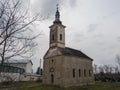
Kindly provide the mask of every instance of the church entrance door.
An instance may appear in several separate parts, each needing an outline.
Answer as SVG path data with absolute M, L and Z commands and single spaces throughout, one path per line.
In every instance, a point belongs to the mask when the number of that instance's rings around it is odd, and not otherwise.
M 51 82 L 53 85 L 54 81 L 54 76 L 55 75 L 51 74 Z

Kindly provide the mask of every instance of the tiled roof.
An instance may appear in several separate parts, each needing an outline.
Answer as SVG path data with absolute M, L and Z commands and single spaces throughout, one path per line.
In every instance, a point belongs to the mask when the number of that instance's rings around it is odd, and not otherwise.
M 92 60 L 94 59 L 92 59 L 82 52 L 78 50 L 67 47 L 63 48 L 59 48 L 62 54 L 65 55 L 72 55 L 82 57 L 87 58 Z

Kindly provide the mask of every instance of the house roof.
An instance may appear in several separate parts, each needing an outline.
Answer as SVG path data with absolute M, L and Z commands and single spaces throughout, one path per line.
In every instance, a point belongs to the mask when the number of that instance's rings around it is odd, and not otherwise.
M 33 64 L 31 60 L 10 60 L 3 62 L 5 63 L 9 64 L 7 63 L 12 64 L 25 64 L 29 62 L 31 62 L 32 66 Z
M 93 60 L 93 59 L 89 57 L 85 54 L 82 52 L 78 50 L 74 49 L 68 47 L 62 48 L 59 47 L 60 50 L 63 55 L 72 55 L 86 58 Z

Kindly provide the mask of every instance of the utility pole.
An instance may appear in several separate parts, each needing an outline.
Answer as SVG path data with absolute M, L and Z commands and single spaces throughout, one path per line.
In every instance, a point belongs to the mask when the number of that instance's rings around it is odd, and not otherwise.
M 41 74 L 41 60 L 40 58 L 40 62 L 39 71 L 40 76 Z

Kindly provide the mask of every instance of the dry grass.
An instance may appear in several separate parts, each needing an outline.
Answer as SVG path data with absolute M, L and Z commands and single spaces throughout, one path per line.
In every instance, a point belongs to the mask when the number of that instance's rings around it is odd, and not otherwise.
M 62 88 L 58 86 L 44 85 L 38 82 L 21 82 L 17 83 L 13 83 L 6 85 L 0 85 L 0 90 L 120 90 L 120 82 L 116 82 L 112 83 L 113 82 L 96 82 L 96 84 L 95 85 L 87 86 L 80 86 L 76 87 Z

